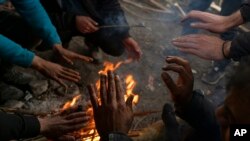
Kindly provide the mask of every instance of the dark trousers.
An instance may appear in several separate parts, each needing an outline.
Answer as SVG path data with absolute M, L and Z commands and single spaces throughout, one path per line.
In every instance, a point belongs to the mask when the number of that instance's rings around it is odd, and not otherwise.
M 85 34 L 80 33 L 76 28 L 75 19 L 76 15 L 70 13 L 66 11 L 60 10 L 58 10 L 58 6 L 55 3 L 51 5 L 50 2 L 48 2 L 41 0 L 41 2 L 48 13 L 50 17 L 53 24 L 55 25 L 63 43 L 64 44 L 65 44 L 69 43 L 72 37 L 75 36 L 81 36 L 85 37 L 85 42 L 91 50 L 93 50 L 99 47 L 106 53 L 113 56 L 119 56 L 123 54 L 125 50 L 122 41 L 124 38 L 128 37 L 128 28 L 102 28 L 96 32 L 95 33 Z M 110 9 L 112 10 L 101 11 L 97 11 L 100 16 L 99 18 L 90 17 L 97 22 L 98 22 L 99 26 L 106 25 L 127 25 L 126 19 L 125 18 L 123 14 L 123 12 L 117 11 Z M 54 6 L 57 10 L 53 10 L 52 6 Z

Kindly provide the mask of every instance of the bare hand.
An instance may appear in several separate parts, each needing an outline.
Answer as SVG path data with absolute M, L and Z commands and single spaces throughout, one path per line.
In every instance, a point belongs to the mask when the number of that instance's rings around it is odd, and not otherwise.
M 97 130 L 99 134 L 103 140 L 108 140 L 108 135 L 113 132 L 117 132 L 127 134 L 131 126 L 133 120 L 133 116 L 132 105 L 133 96 L 129 97 L 126 103 L 124 99 L 125 92 L 121 82 L 118 76 L 114 77 L 113 73 L 109 71 L 108 74 L 108 78 L 104 75 L 101 76 L 101 87 L 100 91 L 101 101 L 101 106 L 98 102 L 97 97 L 97 93 L 96 89 L 94 85 L 90 85 L 89 87 L 89 91 L 92 105 L 93 106 L 95 122 Z
M 207 13 L 209 12 L 196 11 L 192 11 L 186 15 L 182 21 L 184 21 L 188 19 L 196 19 L 201 21 L 199 22 L 191 23 L 191 27 L 196 28 L 198 28 L 208 30 L 212 32 L 221 33 L 225 32 L 226 31 L 231 28 L 232 28 L 231 26 L 232 22 L 227 18 L 229 17 L 224 16 L 220 16 L 215 14 Z
M 168 64 L 164 69 L 163 67 L 164 72 L 162 74 L 162 78 L 166 85 L 170 91 L 171 92 L 171 96 L 173 100 L 176 104 L 182 105 L 188 103 L 192 96 L 193 86 L 194 80 L 191 68 L 187 60 L 185 60 L 179 57 L 167 57 L 166 61 Z M 168 71 L 172 71 L 178 73 L 178 78 L 175 83 L 174 81 L 170 76 L 168 72 Z
M 172 40 L 172 44 L 177 47 L 180 51 L 187 53 L 193 54 L 200 57 L 204 59 L 211 60 L 220 60 L 224 59 L 223 53 L 222 52 L 222 48 L 224 41 L 218 37 L 205 35 L 201 34 L 196 34 L 194 35 L 189 35 L 180 37 Z M 230 44 L 227 45 L 230 46 Z
M 65 139 L 71 140 L 75 139 L 69 136 L 64 136 L 65 134 L 70 133 L 77 130 L 81 129 L 87 126 L 90 119 L 86 112 L 77 112 L 79 113 L 75 113 L 65 116 L 58 116 L 49 118 L 40 118 L 38 119 L 40 123 L 41 128 L 40 129 L 41 134 L 47 137 L 47 138 L 54 139 L 67 140 Z
M 32 63 L 32 67 L 40 72 L 44 75 L 49 77 L 53 79 L 62 85 L 62 86 L 67 87 L 65 83 L 63 81 L 64 79 L 67 80 L 75 82 L 78 82 L 81 78 L 79 73 L 71 69 L 63 67 L 62 66 L 45 60 L 37 56 L 35 56 Z
M 142 54 L 142 52 L 140 46 L 138 44 L 133 38 L 129 37 L 130 38 L 127 38 L 123 40 L 123 43 L 125 47 L 128 52 L 129 56 L 129 58 L 132 58 L 133 60 L 137 60 L 137 61 L 141 58 Z
M 78 54 L 63 48 L 62 45 L 58 44 L 53 46 L 55 47 L 54 48 L 55 52 L 59 54 L 61 58 L 65 60 L 67 63 L 72 64 L 73 64 L 74 60 L 80 60 L 85 62 L 89 62 L 93 61 L 93 59 L 89 57 Z
M 82 33 L 92 33 L 97 31 L 98 29 L 99 31 L 98 24 L 97 22 L 96 22 L 91 18 L 87 16 L 76 16 L 76 26 L 78 30 Z

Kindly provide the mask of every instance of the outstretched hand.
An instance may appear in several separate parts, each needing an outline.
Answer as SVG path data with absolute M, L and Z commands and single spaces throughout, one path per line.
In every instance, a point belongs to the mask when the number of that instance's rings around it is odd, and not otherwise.
M 55 139 L 63 141 L 66 140 L 74 140 L 74 137 L 65 134 L 70 133 L 76 131 L 83 128 L 87 126 L 90 119 L 90 118 L 87 114 L 87 112 L 76 112 L 78 113 L 74 113 L 64 116 L 59 116 L 43 118 L 38 118 L 38 119 L 40 123 L 40 130 L 41 134 L 50 139 Z
M 192 96 L 193 86 L 194 80 L 191 68 L 187 60 L 183 60 L 185 59 L 178 57 L 174 57 L 170 56 L 168 57 L 167 57 L 166 61 L 168 64 L 167 66 L 163 68 L 162 78 L 168 88 L 171 93 L 172 100 L 177 104 L 181 105 L 186 104 L 190 100 Z M 172 71 L 178 73 L 178 77 L 176 81 L 173 80 L 169 74 L 169 71 Z
M 201 34 L 194 34 L 192 35 L 188 35 L 180 37 L 177 38 L 172 40 L 172 44 L 177 47 L 180 51 L 198 56 L 198 57 L 209 60 L 220 60 L 224 59 L 222 48 L 224 41 L 218 37 L 214 36 L 205 35 Z M 231 42 L 228 42 L 224 51 L 224 53 L 228 56 L 230 50 L 229 49 L 231 45 Z
M 137 61 L 141 58 L 142 54 L 142 53 L 141 49 L 139 45 L 133 38 L 130 37 L 125 39 L 124 38 L 123 43 L 124 44 L 126 51 L 127 49 L 128 54 L 128 58 L 133 60 L 137 60 Z
M 56 52 L 58 56 L 59 54 L 59 58 L 60 57 L 68 63 L 72 65 L 73 65 L 75 60 L 79 60 L 85 62 L 92 62 L 93 60 L 92 58 L 78 54 L 63 48 L 61 44 L 56 44 L 58 45 L 54 45 L 53 50 L 54 48 L 55 54 Z
M 125 92 L 120 79 L 118 75 L 114 76 L 114 75 L 110 70 L 108 73 L 108 77 L 104 75 L 101 75 L 101 79 L 100 94 L 101 103 L 98 102 L 98 98 L 97 97 L 98 93 L 95 86 L 91 85 L 88 87 L 92 105 L 93 106 L 94 116 L 96 127 L 98 132 L 102 139 L 103 140 L 108 140 L 108 135 L 113 132 L 117 132 L 127 134 L 131 126 L 133 119 L 133 115 L 132 106 L 133 96 L 130 96 L 126 102 L 125 102 L 124 98 Z

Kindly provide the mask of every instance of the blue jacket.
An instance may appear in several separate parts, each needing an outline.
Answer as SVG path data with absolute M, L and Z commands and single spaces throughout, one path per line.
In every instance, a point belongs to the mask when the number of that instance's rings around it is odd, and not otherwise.
M 13 4 L 17 11 L 26 21 L 34 30 L 37 33 L 39 33 L 39 36 L 47 43 L 51 46 L 55 44 L 61 43 L 61 41 L 58 34 L 57 33 L 55 28 L 52 24 L 47 14 L 42 6 L 39 1 L 40 0 L 11 0 L 12 4 Z M 34 53 L 23 48 L 19 45 L 6 37 L 0 34 L 0 55 L 1 59 L 5 60 L 11 63 L 25 67 L 30 67 L 32 63 L 32 61 L 34 57 Z M 5 0 L 0 0 L 0 4 L 4 4 Z

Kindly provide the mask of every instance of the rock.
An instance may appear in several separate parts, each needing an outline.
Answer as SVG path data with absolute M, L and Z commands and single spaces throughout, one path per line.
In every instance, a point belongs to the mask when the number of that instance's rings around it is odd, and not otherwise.
M 74 83 L 70 85 L 66 91 L 64 87 L 60 87 L 56 89 L 56 93 L 61 96 L 68 95 L 75 95 L 80 93 L 80 91 L 79 87 L 75 84 Z
M 23 98 L 24 94 L 23 91 L 15 87 L 7 85 L 8 84 L 2 83 L 0 85 L 0 103 L 3 103 L 10 100 L 18 100 L 22 98 Z
M 29 84 L 29 85 L 34 96 L 38 96 L 42 94 L 48 90 L 48 87 L 49 85 L 47 80 L 33 80 L 35 81 L 31 81 Z
M 8 101 L 3 105 L 6 107 L 16 109 L 22 109 L 25 105 L 26 104 L 20 101 L 14 100 L 10 100 Z
M 49 81 L 49 87 L 54 90 L 55 89 L 59 88 L 61 85 L 55 81 L 51 79 Z
M 27 101 L 28 101 L 33 98 L 32 94 L 28 91 L 26 91 L 25 94 L 24 100 Z

